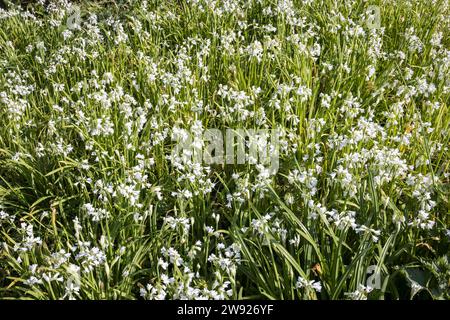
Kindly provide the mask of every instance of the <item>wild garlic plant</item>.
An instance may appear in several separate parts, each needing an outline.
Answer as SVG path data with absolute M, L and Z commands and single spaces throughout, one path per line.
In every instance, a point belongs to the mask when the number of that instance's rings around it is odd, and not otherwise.
M 449 145 L 450 129 L 450 4 L 448 0 L 324 0 L 125 0 L 106 5 L 88 1 L 49 0 L 0 10 L 0 298 L 30 299 L 376 299 L 450 298 L 450 158 Z M 207 147 L 204 138 L 209 129 L 230 130 L 279 130 L 277 144 L 259 144 L 280 161 L 276 171 L 270 169 L 245 151 L 245 163 L 208 163 L 193 156 Z M 179 139 L 193 142 L 178 155 L 174 153 Z

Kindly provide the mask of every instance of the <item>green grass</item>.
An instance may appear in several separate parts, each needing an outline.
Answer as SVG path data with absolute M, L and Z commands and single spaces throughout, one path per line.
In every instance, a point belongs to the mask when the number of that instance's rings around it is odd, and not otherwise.
M 80 26 L 70 29 L 74 11 L 61 2 L 48 6 L 36 4 L 0 12 L 0 245 L 0 299 L 136 299 L 141 298 L 300 299 L 450 299 L 450 241 L 449 188 L 450 6 L 446 0 L 302 1 L 244 0 L 135 1 L 75 3 L 81 8 Z M 170 156 L 176 144 L 172 137 L 181 128 L 198 137 L 204 129 L 281 129 L 279 171 L 266 177 L 259 166 L 248 164 L 213 164 L 182 162 Z M 371 4 L 380 7 L 380 29 L 368 29 L 366 13 Z M 379 286 L 370 281 L 373 268 L 379 275 Z

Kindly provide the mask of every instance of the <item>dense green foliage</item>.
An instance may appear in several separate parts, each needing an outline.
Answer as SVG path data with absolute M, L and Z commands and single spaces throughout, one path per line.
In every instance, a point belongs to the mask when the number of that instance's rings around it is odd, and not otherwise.
M 450 12 L 447 0 L 385 0 L 363 1 L 341 0 L 162 0 L 137 1 L 77 3 L 82 11 L 64 1 L 48 1 L 0 12 L 0 298 L 45 299 L 200 299 L 267 299 L 450 299 L 449 131 L 450 63 Z M 201 136 L 206 129 L 280 129 L 278 171 L 272 173 L 262 164 L 208 164 L 172 154 L 177 138 L 187 132 L 201 149 Z

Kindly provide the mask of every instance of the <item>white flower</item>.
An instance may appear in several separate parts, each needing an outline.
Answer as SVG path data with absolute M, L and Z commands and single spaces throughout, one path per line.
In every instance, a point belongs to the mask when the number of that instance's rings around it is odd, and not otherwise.
M 8 222 L 13 223 L 14 221 L 14 216 L 9 215 L 9 214 L 2 210 L 0 210 L 0 227 L 2 224 L 2 222 Z
M 322 287 L 320 281 L 315 281 L 313 280 L 309 281 L 300 276 L 299 276 L 296 284 L 296 288 L 301 288 L 310 289 L 314 290 L 318 292 L 321 292 Z
M 369 293 L 374 289 L 368 286 L 367 287 L 361 284 L 358 284 L 358 287 L 356 291 L 349 293 L 345 293 L 345 294 L 349 299 L 354 300 L 367 300 L 367 297 Z
M 33 286 L 37 284 L 42 284 L 42 280 L 35 277 L 36 276 L 31 276 L 31 277 L 24 281 L 24 284 L 31 286 Z
M 65 294 L 63 297 L 63 299 L 67 297 L 68 297 L 69 300 L 73 300 L 75 299 L 74 294 L 78 294 L 80 289 L 80 287 L 71 281 L 69 281 L 66 283 L 65 290 Z
M 92 204 L 88 203 L 87 203 L 83 205 L 83 209 L 87 212 L 88 215 L 92 216 L 92 220 L 95 222 L 108 218 L 110 215 L 110 214 L 107 210 L 100 208 L 95 208 Z

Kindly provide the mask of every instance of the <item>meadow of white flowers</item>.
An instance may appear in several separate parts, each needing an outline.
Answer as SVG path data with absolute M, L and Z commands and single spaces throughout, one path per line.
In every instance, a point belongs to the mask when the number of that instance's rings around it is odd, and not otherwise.
M 450 299 L 450 149 L 450 5 L 448 0 L 172 0 L 77 1 L 51 0 L 0 9 L 0 298 L 71 299 Z M 207 149 L 205 131 L 223 132 L 213 141 L 221 143 L 228 129 L 279 132 L 276 142 L 258 142 L 258 148 L 277 158 L 276 171 L 246 153 L 244 163 L 200 161 L 193 153 Z M 192 147 L 173 153 L 180 139 Z

